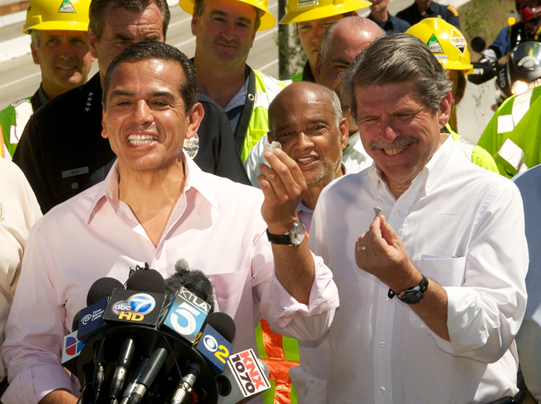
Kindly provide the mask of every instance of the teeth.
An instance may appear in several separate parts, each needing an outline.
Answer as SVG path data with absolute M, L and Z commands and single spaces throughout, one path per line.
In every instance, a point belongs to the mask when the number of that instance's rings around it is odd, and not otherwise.
M 407 146 L 402 146 L 402 147 L 394 149 L 384 149 L 385 153 L 388 155 L 394 155 L 398 154 L 403 151 L 403 150 L 407 148 Z
M 72 67 L 58 67 L 58 69 L 63 70 L 69 70 L 77 68 L 74 66 L 70 66 Z
M 300 158 L 296 160 L 302 163 L 310 162 L 314 159 L 312 158 Z
M 129 135 L 127 139 L 130 144 L 135 145 L 148 145 L 157 140 L 157 136 L 147 135 Z

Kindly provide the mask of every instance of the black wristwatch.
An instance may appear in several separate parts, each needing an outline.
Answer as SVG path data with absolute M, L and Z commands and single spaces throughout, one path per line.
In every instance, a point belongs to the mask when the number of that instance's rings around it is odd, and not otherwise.
M 428 279 L 422 274 L 422 279 L 418 285 L 407 289 L 398 294 L 397 294 L 390 288 L 387 296 L 392 299 L 396 295 L 398 299 L 407 304 L 416 304 L 420 303 L 423 299 L 426 291 L 428 287 L 429 283 Z
M 267 228 L 267 236 L 269 241 L 274 244 L 293 246 L 297 246 L 301 244 L 304 239 L 306 234 L 306 230 L 304 224 L 299 219 L 299 222 L 293 224 L 292 229 L 287 233 L 283 235 L 279 235 L 271 234 Z

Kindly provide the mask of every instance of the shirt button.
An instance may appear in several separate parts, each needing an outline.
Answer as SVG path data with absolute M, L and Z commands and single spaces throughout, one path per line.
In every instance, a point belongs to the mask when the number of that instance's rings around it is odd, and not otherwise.
M 78 189 L 79 185 L 77 182 L 73 182 L 71 185 L 72 189 Z
M 390 300 L 388 296 L 384 296 L 383 299 L 384 302 L 386 302 Z
M 379 344 L 379 345 L 382 349 L 385 345 L 385 341 L 380 341 Z
M 401 211 L 399 210 L 397 210 L 396 213 L 396 215 L 401 215 Z
M 381 393 L 385 393 L 386 390 L 385 387 L 384 388 L 383 386 L 379 388 L 379 390 Z

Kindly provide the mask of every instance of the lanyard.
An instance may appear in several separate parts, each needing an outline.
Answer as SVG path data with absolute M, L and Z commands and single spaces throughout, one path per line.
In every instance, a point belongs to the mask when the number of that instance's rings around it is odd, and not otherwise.
M 236 145 L 239 153 L 241 153 L 246 136 L 255 101 L 255 75 L 252 69 L 249 67 L 249 77 L 248 90 L 245 101 L 244 107 L 236 130 L 235 137 Z

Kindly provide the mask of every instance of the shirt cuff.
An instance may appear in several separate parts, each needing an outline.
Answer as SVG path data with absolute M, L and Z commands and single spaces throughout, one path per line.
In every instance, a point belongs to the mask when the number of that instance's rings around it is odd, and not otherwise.
M 290 326 L 293 321 L 305 324 L 300 328 L 307 330 L 312 329 L 304 337 L 294 336 L 296 338 L 312 340 L 318 338 L 322 333 L 326 331 L 332 322 L 335 310 L 339 305 L 338 290 L 333 280 L 333 276 L 331 270 L 325 266 L 321 258 L 312 254 L 315 266 L 315 277 L 311 289 L 309 301 L 308 305 L 300 303 L 290 295 L 276 277 L 275 272 L 271 281 L 269 291 L 269 301 L 261 303 L 262 313 L 268 312 L 270 323 L 275 323 L 280 330 Z
M 51 365 L 42 365 L 24 371 L 17 375 L 11 382 L 1 399 L 3 404 L 37 403 L 47 395 L 55 390 L 64 389 L 71 392 L 78 397 L 79 383 L 77 378 L 62 367 Z

